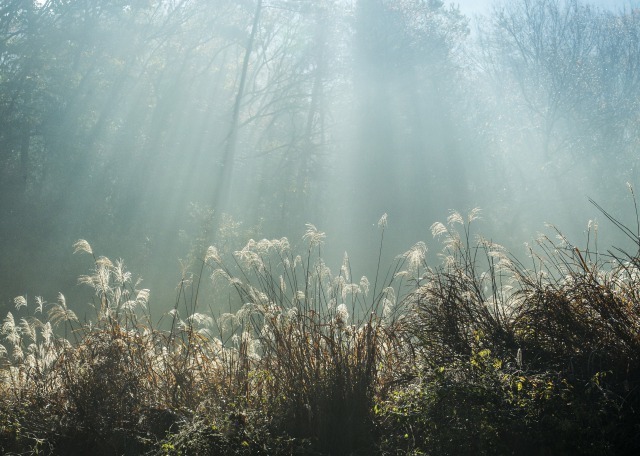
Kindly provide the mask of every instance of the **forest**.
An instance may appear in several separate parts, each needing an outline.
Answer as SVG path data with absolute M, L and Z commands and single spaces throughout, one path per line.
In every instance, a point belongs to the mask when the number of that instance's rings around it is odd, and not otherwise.
M 483 15 L 470 17 L 454 2 L 419 0 L 0 0 L 0 454 L 64 455 L 636 455 L 640 449 L 640 219 L 636 191 L 640 176 L 640 10 L 630 2 L 613 9 L 580 0 L 495 0 Z

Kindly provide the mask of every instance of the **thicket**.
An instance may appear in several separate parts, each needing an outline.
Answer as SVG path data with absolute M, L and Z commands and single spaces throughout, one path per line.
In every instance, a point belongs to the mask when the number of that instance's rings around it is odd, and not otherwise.
M 229 255 L 209 246 L 195 274 L 181 278 L 174 309 L 154 323 L 149 306 L 150 292 L 135 281 L 122 262 L 95 255 L 88 241 L 78 240 L 74 250 L 92 257 L 92 271 L 78 281 L 93 288 L 94 317 L 81 321 L 60 294 L 56 303 L 18 297 L 2 325 L 0 401 L 0 451 L 4 454 L 146 454 L 150 455 L 277 454 L 418 454 L 441 455 L 480 454 L 635 454 L 640 448 L 640 311 L 640 228 L 633 231 L 602 209 L 602 213 L 632 240 L 634 251 L 598 251 L 596 225 L 590 223 L 586 247 L 575 246 L 557 230 L 555 239 L 543 234 L 529 250 L 528 260 L 521 262 L 498 245 L 473 233 L 477 210 L 464 217 L 453 211 L 446 223 L 436 223 L 430 228 L 443 247 L 433 266 L 424 243 L 417 243 L 387 270 L 379 263 L 373 280 L 353 278 L 348 256 L 336 275 L 322 261 L 323 234 L 310 224 L 305 236 L 307 251 L 296 256 L 286 239 L 253 241 Z M 211 281 L 216 299 L 224 295 L 235 312 L 215 315 L 203 282 Z M 386 215 L 380 221 L 382 253 Z

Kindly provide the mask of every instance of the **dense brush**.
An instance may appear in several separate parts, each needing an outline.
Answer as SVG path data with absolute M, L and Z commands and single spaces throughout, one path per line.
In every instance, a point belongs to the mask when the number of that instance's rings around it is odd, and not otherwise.
M 74 250 L 90 255 L 93 269 L 79 281 L 93 289 L 92 321 L 80 321 L 61 293 L 55 303 L 18 297 L 1 325 L 0 443 L 3 453 L 74 454 L 231 454 L 539 454 L 622 454 L 640 448 L 637 410 L 640 405 L 640 298 L 640 259 L 619 249 L 602 254 L 597 252 L 597 225 L 590 224 L 588 245 L 579 249 L 555 229 L 556 239 L 543 235 L 529 250 L 528 267 L 497 244 L 472 233 L 478 209 L 464 217 L 453 211 L 445 223 L 435 223 L 430 230 L 443 246 L 434 266 L 422 241 L 398 257 L 386 275 L 379 263 L 374 280 L 353 277 L 348 255 L 335 275 L 322 260 L 323 233 L 310 224 L 304 237 L 307 247 L 302 256 L 293 253 L 287 239 L 251 241 L 237 251 L 223 253 L 213 245 L 207 249 L 195 273 L 186 273 L 178 285 L 175 307 L 154 324 L 149 309 L 150 291 L 134 281 L 122 262 L 96 256 L 87 241 L 77 241 Z M 211 309 L 224 298 L 231 311 L 216 315 Z M 604 214 L 638 244 L 638 238 L 610 214 Z M 380 220 L 381 244 L 386 226 L 386 216 Z M 210 277 L 208 293 L 202 285 Z

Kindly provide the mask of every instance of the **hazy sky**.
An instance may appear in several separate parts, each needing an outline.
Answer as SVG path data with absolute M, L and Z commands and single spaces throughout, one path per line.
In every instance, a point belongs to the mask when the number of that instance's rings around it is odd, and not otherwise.
M 448 3 L 458 4 L 463 12 L 468 15 L 472 15 L 476 13 L 483 13 L 488 11 L 490 7 L 496 0 L 455 0 Z M 599 6 L 614 9 L 618 9 L 630 4 L 637 5 L 640 3 L 638 0 L 587 0 L 580 3 L 587 3 Z

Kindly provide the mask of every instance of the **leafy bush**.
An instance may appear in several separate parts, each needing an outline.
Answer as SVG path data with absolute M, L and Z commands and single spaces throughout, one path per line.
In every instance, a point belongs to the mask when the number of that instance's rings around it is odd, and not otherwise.
M 636 452 L 640 445 L 637 413 L 639 402 L 639 347 L 638 255 L 603 255 L 574 246 L 556 229 L 558 244 L 545 235 L 538 239 L 537 248 L 529 249 L 532 267 L 528 269 L 499 246 L 480 238 L 471 239 L 470 228 L 474 212 L 466 220 L 453 212 L 446 225 L 439 223 L 432 226 L 433 236 L 444 236 L 443 265 L 432 269 L 423 264 L 424 275 L 409 300 L 415 314 L 413 329 L 414 343 L 421 356 L 419 394 L 401 395 L 404 410 L 411 410 L 411 403 L 426 416 L 417 447 L 436 454 L 461 454 L 461 447 L 476 454 L 505 454 L 550 451 L 554 454 L 623 454 Z M 605 212 L 637 245 L 640 237 Z M 410 414 L 400 414 L 401 422 L 409 420 Z

